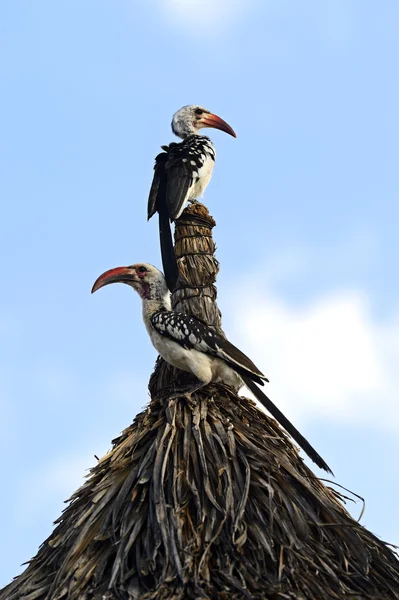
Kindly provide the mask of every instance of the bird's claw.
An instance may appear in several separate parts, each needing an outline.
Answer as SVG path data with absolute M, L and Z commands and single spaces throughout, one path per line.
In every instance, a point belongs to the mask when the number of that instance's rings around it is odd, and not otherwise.
M 168 396 L 168 400 L 171 401 L 180 400 L 185 399 L 190 406 L 193 406 L 195 403 L 193 399 L 192 398 L 192 394 L 188 392 L 180 392 L 178 393 L 173 393 L 172 395 Z

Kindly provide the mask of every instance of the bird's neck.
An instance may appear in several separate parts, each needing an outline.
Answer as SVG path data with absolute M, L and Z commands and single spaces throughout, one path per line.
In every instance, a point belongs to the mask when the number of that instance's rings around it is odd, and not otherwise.
M 154 314 L 161 310 L 170 310 L 170 303 L 168 308 L 163 301 L 159 300 L 143 300 L 142 306 L 142 310 L 143 320 L 150 335 L 152 330 L 151 320 Z
M 192 124 L 187 122 L 183 120 L 178 120 L 172 123 L 172 130 L 175 135 L 184 140 L 188 137 L 192 135 L 198 135 L 198 131 Z
M 162 309 L 170 311 L 171 307 L 170 295 L 165 285 L 155 286 L 157 285 L 152 285 L 149 290 L 149 293 L 143 296 L 142 296 L 143 316 L 147 317 Z

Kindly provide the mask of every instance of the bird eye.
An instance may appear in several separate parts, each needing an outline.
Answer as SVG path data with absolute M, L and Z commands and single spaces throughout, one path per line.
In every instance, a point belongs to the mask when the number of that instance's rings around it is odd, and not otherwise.
M 146 267 L 142 266 L 138 266 L 136 270 L 141 273 L 147 272 L 147 271 Z
M 199 108 L 195 109 L 195 114 L 200 115 L 204 114 L 203 113 L 203 110 Z

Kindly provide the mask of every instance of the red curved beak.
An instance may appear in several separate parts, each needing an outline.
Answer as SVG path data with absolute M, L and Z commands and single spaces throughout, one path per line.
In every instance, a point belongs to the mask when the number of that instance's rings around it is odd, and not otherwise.
M 130 267 L 116 267 L 118 268 L 111 269 L 105 272 L 97 278 L 92 288 L 91 293 L 95 292 L 102 287 L 110 284 L 119 282 L 128 284 L 132 282 L 137 281 L 135 271 Z
M 218 129 L 223 131 L 233 136 L 233 137 L 237 137 L 234 131 L 230 126 L 230 125 L 218 116 L 214 114 L 208 113 L 201 118 L 200 122 L 203 127 L 210 127 Z

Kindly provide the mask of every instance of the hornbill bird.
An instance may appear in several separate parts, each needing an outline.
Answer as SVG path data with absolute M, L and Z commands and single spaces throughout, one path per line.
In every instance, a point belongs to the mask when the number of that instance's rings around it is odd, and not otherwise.
M 168 287 L 172 293 L 176 285 L 179 273 L 174 251 L 170 225 L 170 221 L 177 219 L 181 214 L 187 202 L 202 196 L 210 180 L 216 156 L 215 148 L 208 137 L 198 134 L 199 129 L 209 127 L 219 129 L 235 137 L 235 132 L 224 120 L 202 107 L 195 105 L 189 105 L 182 108 L 174 114 L 171 125 L 173 133 L 183 140 L 180 144 L 174 142 L 166 146 L 162 146 L 163 151 L 155 158 L 154 175 L 148 201 L 148 221 L 157 211 L 159 215 L 159 230 L 161 251 L 163 267 Z
M 211 382 L 220 382 L 230 386 L 237 391 L 245 384 L 262 404 L 285 429 L 305 452 L 320 468 L 332 473 L 331 469 L 310 444 L 256 384 L 262 385 L 268 380 L 249 358 L 230 342 L 215 327 L 211 327 L 195 317 L 180 313 L 171 310 L 170 294 L 163 274 L 155 267 L 146 263 L 139 263 L 130 266 L 111 269 L 102 274 L 94 283 L 92 293 L 109 284 L 119 282 L 127 284 L 137 291 L 142 300 L 143 319 L 152 344 L 165 361 L 177 368 L 193 374 L 197 381 L 170 397 L 190 397 L 192 393 Z

